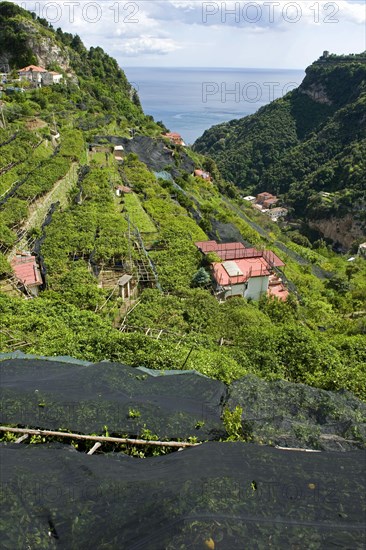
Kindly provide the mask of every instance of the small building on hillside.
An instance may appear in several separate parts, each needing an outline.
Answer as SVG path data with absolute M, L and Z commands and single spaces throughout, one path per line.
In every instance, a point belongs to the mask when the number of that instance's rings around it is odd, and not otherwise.
M 124 300 L 126 300 L 130 298 L 132 294 L 132 275 L 126 274 L 124 274 L 118 281 L 119 292 L 119 296 Z
M 360 244 L 358 248 L 358 255 L 366 259 L 366 242 Z
M 209 172 L 204 171 L 200 169 L 196 169 L 195 168 L 193 176 L 201 178 L 207 181 L 211 181 L 211 176 Z
M 273 195 L 267 192 L 263 192 L 258 194 L 257 193 L 256 200 L 257 204 L 263 204 L 264 201 L 269 199 L 274 197 L 273 196 Z
M 273 221 L 277 222 L 279 218 L 283 218 L 287 216 L 288 212 L 289 211 L 285 208 L 281 207 L 275 207 L 277 208 L 273 208 L 266 211 L 266 215 L 270 217 L 272 220 Z
M 41 85 L 42 81 L 42 75 L 47 71 L 43 68 L 38 66 L 33 65 L 29 65 L 29 66 L 23 68 L 18 71 L 18 73 L 20 80 L 26 80 L 36 85 Z
M 256 199 L 256 197 L 254 196 L 249 195 L 247 196 L 242 197 L 243 199 L 243 200 L 253 203 Z
M 274 207 L 277 203 L 279 199 L 275 196 L 267 192 L 263 192 L 263 193 L 258 194 L 256 198 L 256 203 L 262 206 L 262 208 L 267 209 Z
M 211 262 L 211 272 L 215 286 L 215 294 L 220 301 L 236 296 L 241 296 L 248 299 L 259 300 L 264 293 L 284 300 L 288 297 L 288 292 L 279 276 L 274 272 L 285 265 L 272 251 L 260 250 L 253 248 L 246 248 L 241 242 L 221 243 L 214 241 L 204 241 L 194 243 L 204 256 L 213 251 L 222 261 Z
M 123 161 L 123 159 L 124 147 L 121 145 L 116 145 L 114 148 L 114 156 L 115 160 L 119 161 Z
M 17 279 L 27 293 L 35 297 L 39 292 L 39 288 L 43 283 L 40 271 L 36 261 L 36 257 L 27 252 L 18 252 L 15 257 L 11 262 L 15 278 Z
M 115 192 L 116 196 L 120 197 L 121 196 L 124 194 L 131 193 L 132 191 L 133 190 L 129 187 L 122 185 L 117 185 L 115 188 Z
M 170 143 L 174 144 L 175 145 L 186 146 L 186 145 L 182 137 L 179 133 L 173 132 L 168 132 L 164 134 L 163 133 L 163 137 L 169 139 Z
M 42 67 L 34 65 L 30 65 L 19 70 L 18 73 L 20 80 L 26 80 L 32 83 L 35 87 L 40 87 L 43 85 L 51 85 L 55 84 L 60 83 L 63 77 L 62 74 L 58 73 L 54 71 L 49 71 Z

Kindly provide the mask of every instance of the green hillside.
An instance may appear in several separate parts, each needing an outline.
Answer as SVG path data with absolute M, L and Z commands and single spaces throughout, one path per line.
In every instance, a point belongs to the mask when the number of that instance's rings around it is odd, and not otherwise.
M 354 216 L 358 224 L 359 237 L 366 234 L 365 200 L 366 152 L 366 53 L 356 55 L 322 57 L 306 69 L 306 75 L 300 87 L 261 109 L 254 115 L 215 126 L 204 133 L 193 146 L 196 151 L 209 154 L 216 162 L 224 177 L 235 184 L 247 194 L 268 191 L 281 196 L 285 204 L 293 209 L 294 217 L 311 220 L 341 218 L 347 215 Z M 330 193 L 329 200 L 323 201 L 320 192 Z
M 16 350 L 48 356 L 67 355 L 92 362 L 107 359 L 160 370 L 192 369 L 228 384 L 250 374 L 270 382 L 279 379 L 334 391 L 347 390 L 366 400 L 365 346 L 366 264 L 359 256 L 351 265 L 345 256 L 337 255 L 322 242 L 313 250 L 243 204 L 230 180 L 234 181 L 218 157 L 224 178 L 212 160 L 188 148 L 173 145 L 159 136 L 163 129 L 142 112 L 139 102 L 115 61 L 98 48 L 87 51 L 79 39 L 47 26 L 11 3 L 0 3 L 0 15 L 5 33 L 0 44 L 2 59 L 6 55 L 13 70 L 29 62 L 40 63 L 36 48 L 25 50 L 29 34 L 15 32 L 27 24 L 59 48 L 63 83 L 2 95 L 4 122 L 0 130 L 1 250 L 0 312 L 4 329 L 0 331 L 0 350 L 7 352 Z M 247 154 L 236 156 L 239 169 L 251 174 L 248 189 L 259 188 L 259 180 L 280 164 L 282 149 L 309 146 L 309 166 L 323 131 L 325 154 L 342 155 L 342 162 L 348 158 L 355 177 L 349 176 L 352 200 L 357 195 L 360 181 L 355 163 L 356 141 L 351 136 L 351 122 L 342 117 L 342 109 L 352 109 L 357 132 L 364 135 L 355 113 L 363 105 L 361 92 L 353 99 L 345 87 L 336 105 L 319 107 L 315 118 L 298 117 L 299 129 L 291 112 L 313 100 L 296 92 L 244 121 L 242 131 L 263 142 L 263 131 L 271 137 L 273 146 L 261 149 L 248 144 Z M 214 296 L 203 271 L 209 269 L 193 243 L 211 238 L 224 241 L 237 240 L 276 252 L 287 264 L 282 274 L 291 291 L 286 303 L 264 297 L 258 302 L 236 297 L 221 304 Z M 9 262 L 18 248 L 34 251 L 41 265 L 45 283 L 38 297 L 32 299 L 11 288 Z M 126 272 L 132 274 L 134 294 L 126 304 L 119 294 L 118 279 Z M 125 139 L 137 152 L 143 135 L 143 153 L 125 152 L 123 162 L 115 160 L 113 149 L 116 142 Z M 342 150 L 338 137 L 331 138 L 331 126 L 342 123 L 348 149 Z M 191 165 L 211 172 L 212 182 L 192 175 Z M 356 58 L 354 82 L 350 94 L 361 84 Z M 128 186 L 129 194 L 116 196 L 116 186 Z M 276 191 L 282 176 L 278 175 L 269 190 Z M 264 117 L 262 133 L 255 123 Z M 146 150 L 152 151 L 153 164 L 146 157 Z M 217 128 L 205 134 L 205 139 L 218 132 Z M 276 127 L 270 122 L 276 112 Z M 209 153 L 214 156 L 214 141 Z M 301 161 L 306 161 L 302 148 Z

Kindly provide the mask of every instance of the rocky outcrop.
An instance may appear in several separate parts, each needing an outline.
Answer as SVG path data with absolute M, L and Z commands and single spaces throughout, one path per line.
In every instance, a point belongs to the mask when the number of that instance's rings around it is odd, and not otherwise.
M 341 244 L 343 248 L 348 250 L 354 241 L 365 236 L 365 227 L 354 215 L 349 214 L 341 218 L 336 218 L 332 217 L 328 219 L 307 220 L 310 228 L 318 230 L 323 236 Z
M 32 21 L 27 21 L 23 20 L 21 24 L 22 29 L 28 34 L 27 41 L 29 48 L 33 51 L 37 58 L 38 65 L 45 67 L 53 62 L 66 72 L 71 72 L 69 55 L 68 54 L 67 49 L 55 43 L 54 36 L 40 35 L 37 28 Z
M 174 154 L 174 149 L 168 148 L 162 139 L 154 139 L 147 136 L 139 135 L 131 139 L 114 136 L 96 136 L 96 141 L 106 140 L 115 145 L 123 145 L 125 153 L 134 153 L 138 155 L 139 159 L 147 165 L 150 170 L 157 171 L 165 170 L 169 165 L 173 177 L 179 176 L 181 170 L 192 173 L 195 167 L 194 162 L 182 149 L 178 154 Z
M 332 102 L 327 95 L 325 87 L 319 82 L 311 84 L 307 89 L 301 86 L 299 88 L 300 93 L 307 95 L 315 102 L 328 105 L 332 105 Z

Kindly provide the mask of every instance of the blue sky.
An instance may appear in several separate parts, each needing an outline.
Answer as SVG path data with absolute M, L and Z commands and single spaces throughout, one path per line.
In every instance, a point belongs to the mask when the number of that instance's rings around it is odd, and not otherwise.
M 200 67 L 301 68 L 305 68 L 325 50 L 338 53 L 360 52 L 366 49 L 366 2 L 357 0 L 298 0 L 294 2 L 279 0 L 233 1 L 168 0 L 100 1 L 85 0 L 25 1 L 16 0 L 18 4 L 48 19 L 55 28 L 60 27 L 65 31 L 79 34 L 87 46 L 101 46 L 111 55 L 116 58 L 121 66 Z

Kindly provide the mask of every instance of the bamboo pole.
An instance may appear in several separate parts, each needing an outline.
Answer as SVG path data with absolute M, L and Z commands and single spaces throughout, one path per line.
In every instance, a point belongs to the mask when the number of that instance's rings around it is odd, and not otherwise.
M 92 448 L 91 448 L 87 454 L 90 455 L 91 455 L 98 449 L 103 445 L 99 442 L 96 442 Z
M 280 450 L 283 451 L 290 451 L 309 452 L 322 452 L 319 450 L 303 448 L 297 448 L 278 446 L 276 444 L 275 448 Z
M 180 448 L 185 447 L 193 447 L 201 444 L 199 443 L 195 443 L 171 441 L 155 441 L 138 439 L 97 436 L 63 432 L 37 429 L 19 428 L 4 426 L 0 426 L 0 432 L 22 433 L 23 434 L 47 436 L 60 437 L 91 441 L 96 441 L 104 443 L 113 443 L 137 445 L 163 446 Z
M 29 434 L 24 434 L 18 438 L 18 439 L 14 442 L 18 444 L 25 440 L 29 437 Z

